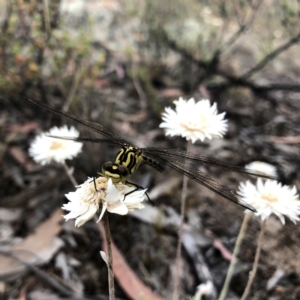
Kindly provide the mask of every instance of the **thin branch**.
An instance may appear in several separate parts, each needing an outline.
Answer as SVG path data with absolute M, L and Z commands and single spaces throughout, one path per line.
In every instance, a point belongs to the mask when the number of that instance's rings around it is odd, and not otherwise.
M 1 27 L 1 34 L 0 39 L 2 50 L 2 54 L 0 60 L 0 66 L 4 74 L 6 73 L 7 61 L 8 61 L 7 56 L 6 48 L 7 48 L 8 37 L 7 32 L 9 28 L 9 24 L 12 13 L 12 6 L 8 0 L 7 0 L 5 4 L 6 6 L 3 13 L 5 14 L 5 18 Z
M 206 71 L 208 69 L 209 63 L 199 60 L 196 59 L 189 53 L 184 49 L 179 46 L 174 40 L 170 39 L 167 33 L 163 31 L 162 30 L 161 34 L 164 40 L 173 51 L 179 53 L 182 57 L 191 62 L 194 63 L 200 68 Z
M 43 3 L 44 14 L 45 28 L 47 33 L 49 34 L 51 30 L 50 18 L 49 9 L 49 5 L 48 0 L 44 0 Z
M 74 97 L 78 89 L 80 82 L 80 81 L 83 77 L 84 73 L 85 58 L 83 58 L 79 63 L 74 75 L 73 78 L 72 87 L 71 85 L 70 91 L 68 94 L 68 96 L 65 104 L 63 108 L 63 111 L 68 111 L 70 106 L 74 99 Z
M 221 55 L 221 53 L 222 53 L 235 43 L 242 34 L 248 29 L 247 25 L 243 24 L 242 24 L 237 32 L 234 33 L 231 38 L 221 46 L 219 50 Z
M 216 52 L 220 55 L 230 48 L 242 35 L 244 33 L 248 30 L 249 30 L 254 21 L 258 10 L 263 0 L 258 0 L 258 3 L 251 7 L 252 9 L 252 15 L 248 18 L 250 19 L 246 21 L 246 16 L 245 19 L 242 21 L 238 20 L 238 22 L 240 26 L 239 30 L 233 34 L 231 38 L 220 47 Z
M 82 300 L 87 298 L 84 297 L 76 294 L 62 285 L 58 282 L 50 275 L 44 271 L 36 267 L 32 264 L 26 262 L 14 255 L 10 252 L 8 252 L 0 250 L 0 254 L 13 259 L 17 261 L 21 264 L 25 266 L 42 279 L 54 289 L 59 292 L 63 295 L 68 297 L 72 297 L 72 299 Z
M 137 72 L 136 67 L 134 60 L 132 60 L 132 76 L 133 84 L 138 94 L 140 100 L 141 106 L 144 110 L 145 109 L 148 102 L 147 99 L 147 97 L 140 83 Z
M 245 74 L 241 77 L 237 77 L 230 74 L 218 68 L 218 54 L 215 55 L 210 62 L 201 61 L 196 59 L 189 53 L 184 49 L 178 46 L 176 42 L 168 37 L 166 33 L 164 33 L 165 40 L 169 46 L 172 50 L 178 53 L 185 59 L 193 63 L 206 73 L 204 76 L 207 78 L 212 75 L 217 75 L 221 76 L 229 82 L 218 83 L 206 86 L 209 89 L 224 89 L 229 88 L 232 86 L 241 86 L 246 87 L 252 90 L 255 94 L 262 95 L 270 100 L 275 104 L 274 99 L 266 94 L 267 92 L 279 90 L 284 91 L 289 91 L 300 92 L 300 85 L 286 84 L 274 84 L 262 86 L 250 81 L 245 77 L 243 77 L 248 74 Z M 272 53 L 268 55 L 268 59 L 272 59 L 286 48 L 292 46 L 289 44 L 294 43 L 300 39 L 300 32 L 299 35 L 290 40 L 288 43 L 280 47 Z M 258 65 L 262 66 L 260 68 L 264 67 L 262 63 L 266 64 L 265 59 Z M 258 66 L 254 68 L 258 71 Z M 200 80 L 203 80 L 202 76 Z
M 244 22 L 240 16 L 241 15 L 239 7 L 237 3 L 237 1 L 232 0 L 231 2 L 234 11 L 234 15 L 239 26 L 243 26 L 242 25 Z
M 292 38 L 284 44 L 276 49 L 265 57 L 262 61 L 258 63 L 255 67 L 248 71 L 244 74 L 241 77 L 241 78 L 246 79 L 250 77 L 255 73 L 262 69 L 271 61 L 277 56 L 295 44 L 300 40 L 300 33 L 299 33 L 294 37 Z
M 226 78 L 229 82 L 218 83 L 216 84 L 211 84 L 207 85 L 208 90 L 209 89 L 224 89 L 229 88 L 233 85 L 247 87 L 254 91 L 255 92 L 259 93 L 275 91 L 280 91 L 299 92 L 300 90 L 300 85 L 294 84 L 279 84 L 261 85 L 257 85 L 254 83 L 250 81 L 244 80 L 240 78 L 232 76 L 227 76 Z

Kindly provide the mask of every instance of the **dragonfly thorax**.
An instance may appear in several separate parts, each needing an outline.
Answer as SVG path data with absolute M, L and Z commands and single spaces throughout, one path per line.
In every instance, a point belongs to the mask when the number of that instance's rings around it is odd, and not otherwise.
M 143 160 L 142 153 L 138 148 L 126 145 L 124 145 L 120 150 L 117 155 L 114 163 L 110 162 L 106 162 L 102 167 L 102 173 L 107 177 L 111 178 L 115 182 L 126 182 L 129 176 L 134 173 L 140 164 Z
M 128 170 L 130 175 L 134 173 L 140 164 L 143 160 L 142 155 L 142 151 L 135 147 L 127 145 L 123 145 L 119 152 L 116 156 L 115 160 L 115 164 L 121 165 L 126 167 Z

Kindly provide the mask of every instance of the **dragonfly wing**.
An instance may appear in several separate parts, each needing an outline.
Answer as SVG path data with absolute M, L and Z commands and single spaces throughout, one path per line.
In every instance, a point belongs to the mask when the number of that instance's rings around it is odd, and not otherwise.
M 110 145 L 120 146 L 124 144 L 121 144 L 117 141 L 115 141 L 111 139 L 96 139 L 92 138 L 76 137 L 69 137 L 61 136 L 47 135 L 47 137 L 53 138 L 66 140 L 70 140 L 78 142 L 87 142 L 100 143 L 104 143 Z
M 82 119 L 70 113 L 64 112 L 45 104 L 40 102 L 29 99 L 27 100 L 47 110 L 72 120 L 87 127 L 96 132 L 106 137 L 114 142 L 114 144 L 117 144 L 121 146 L 125 144 L 131 145 L 126 140 L 104 127 L 103 125 L 89 121 Z
M 185 175 L 196 182 L 204 186 L 227 199 L 243 207 L 252 211 L 256 212 L 255 208 L 250 205 L 241 199 L 241 197 L 233 190 L 225 186 L 221 185 L 216 181 L 204 173 L 199 171 L 196 167 L 192 166 L 189 162 L 184 163 L 166 155 L 157 155 L 153 156 L 148 153 L 148 155 L 151 159 L 162 162 L 164 164 Z
M 278 180 L 277 176 L 271 176 L 259 171 L 253 170 L 248 169 L 234 165 L 228 163 L 223 161 L 208 157 L 197 155 L 183 151 L 174 149 L 152 148 L 144 148 L 146 149 L 141 149 L 144 153 L 156 157 L 160 156 L 170 160 L 174 160 L 184 162 L 191 162 L 195 166 L 202 165 L 206 165 L 220 167 L 224 169 L 256 176 L 271 179 Z

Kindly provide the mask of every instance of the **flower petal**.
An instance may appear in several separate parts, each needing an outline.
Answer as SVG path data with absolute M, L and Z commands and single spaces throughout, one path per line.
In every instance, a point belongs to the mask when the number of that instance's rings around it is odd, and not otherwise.
M 196 103 L 194 98 L 185 101 L 182 97 L 178 99 L 180 100 L 174 101 L 175 107 L 175 111 L 168 107 L 167 107 L 162 115 L 163 122 L 159 126 L 166 129 L 166 134 L 171 136 L 180 135 L 193 143 L 200 139 L 202 142 L 205 138 L 210 139 L 223 136 L 227 129 L 227 121 L 224 119 L 225 113 L 217 114 L 217 105 L 215 102 L 211 107 L 209 99 L 204 99 Z
M 238 193 L 241 197 L 243 201 L 254 207 L 258 211 L 254 214 L 257 216 L 260 216 L 263 221 L 272 214 L 275 214 L 279 218 L 283 225 L 285 224 L 285 217 L 289 218 L 293 222 L 299 221 L 300 209 L 300 203 L 297 192 L 295 187 L 291 188 L 287 186 L 282 186 L 279 182 L 272 180 L 266 180 L 265 183 L 262 179 L 258 179 L 255 187 L 249 180 L 245 183 L 240 183 Z
M 57 139 L 49 137 L 49 135 L 67 137 L 79 137 L 79 132 L 72 126 L 69 130 L 67 125 L 60 128 L 54 127 L 47 132 L 43 133 L 36 137 L 34 141 L 31 144 L 29 151 L 30 156 L 32 156 L 34 160 L 42 165 L 48 164 L 54 161 L 59 163 L 63 163 L 67 159 L 71 159 L 77 156 L 81 151 L 83 144 L 79 142 L 76 142 L 71 140 Z

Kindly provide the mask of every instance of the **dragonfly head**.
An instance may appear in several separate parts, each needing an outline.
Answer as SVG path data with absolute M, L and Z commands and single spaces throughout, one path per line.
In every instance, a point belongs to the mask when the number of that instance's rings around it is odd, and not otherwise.
M 130 175 L 129 171 L 126 166 L 124 166 L 110 161 L 105 163 L 104 163 L 102 167 L 102 171 L 103 175 L 107 177 L 107 178 L 111 178 L 114 184 L 115 183 L 121 182 L 125 183 L 127 179 Z

